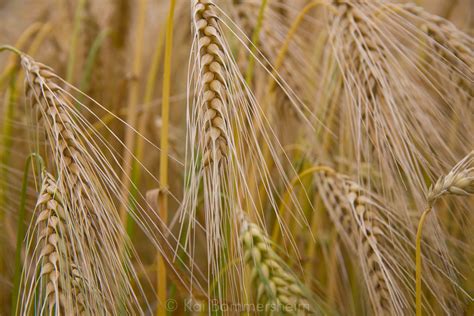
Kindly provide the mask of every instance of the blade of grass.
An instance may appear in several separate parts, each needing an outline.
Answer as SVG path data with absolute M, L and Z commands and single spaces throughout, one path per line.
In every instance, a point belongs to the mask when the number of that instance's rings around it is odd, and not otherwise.
M 7 167 L 10 163 L 11 150 L 13 142 L 12 139 L 13 127 L 12 125 L 16 100 L 16 78 L 17 76 L 16 69 L 12 71 L 8 88 L 5 95 L 5 107 L 3 115 L 2 134 L 1 148 L 0 169 L 2 172 L 2 178 L 5 177 L 0 183 L 1 186 L 0 191 L 0 205 L 6 205 L 5 195 L 7 191 L 8 177 Z M 3 208 L 0 211 L 0 221 L 2 221 L 4 216 Z
M 87 91 L 89 88 L 92 71 L 94 68 L 95 62 L 99 51 L 105 39 L 109 34 L 108 30 L 102 30 L 97 36 L 92 45 L 87 57 L 85 68 L 82 78 L 80 82 L 80 91 Z
M 307 176 L 320 172 L 325 171 L 330 172 L 334 172 L 332 168 L 325 166 L 317 165 L 306 169 L 299 174 L 294 177 L 291 182 L 290 185 L 284 193 L 282 200 L 279 205 L 278 214 L 277 218 L 280 219 L 284 216 L 286 207 L 291 197 L 291 189 L 295 187 L 298 184 L 302 184 L 302 179 Z M 281 231 L 280 225 L 276 224 L 274 225 L 271 239 L 276 245 Z
M 145 90 L 144 103 L 143 101 L 144 106 L 143 111 L 140 116 L 137 128 L 138 134 L 143 134 L 146 125 L 149 118 L 156 81 L 162 55 L 162 50 L 164 42 L 164 32 L 159 31 L 157 41 L 154 52 L 151 65 L 148 74 Z M 143 160 L 144 142 L 144 138 L 139 136 L 136 140 L 136 144 L 134 152 L 135 158 L 132 163 L 131 180 L 134 185 L 131 188 L 129 194 L 130 207 L 133 207 L 134 203 L 138 197 L 138 186 L 141 180 L 142 168 L 139 162 Z M 133 223 L 129 222 L 127 226 L 131 233 L 133 229 Z
M 6 104 L 2 126 L 2 138 L 1 142 L 2 146 L 2 151 L 0 154 L 0 161 L 2 165 L 0 169 L 2 169 L 9 165 L 12 142 L 12 135 L 13 131 L 12 124 L 15 113 L 17 94 L 17 89 L 20 85 L 21 77 L 17 77 L 17 73 L 19 65 L 14 63 L 18 60 L 15 58 L 21 54 L 21 53 L 18 49 L 4 45 L 2 50 L 10 50 L 16 53 L 10 61 L 11 62 L 5 71 L 5 75 L 10 75 L 9 85 L 5 97 L 5 104 Z M 51 29 L 51 25 L 49 23 L 42 25 L 38 25 L 31 29 L 27 29 L 26 34 L 23 34 L 17 42 L 17 47 L 24 47 L 24 41 L 37 32 L 27 52 L 30 56 L 35 53 Z M 5 205 L 4 194 L 6 192 L 6 188 L 2 188 L 3 184 L 9 183 L 7 178 L 5 181 L 0 181 L 0 205 Z M 0 210 L 0 222 L 2 221 L 4 215 L 2 210 Z M 6 171 L 1 173 L 6 177 L 7 173 Z

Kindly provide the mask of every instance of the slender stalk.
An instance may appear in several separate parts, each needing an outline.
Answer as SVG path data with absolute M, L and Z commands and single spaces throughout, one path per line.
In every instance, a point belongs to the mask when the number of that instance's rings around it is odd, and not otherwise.
M 18 55 L 19 56 L 23 55 L 22 54 L 22 52 L 14 47 L 9 45 L 1 45 L 0 48 L 0 52 L 5 51 L 9 51 L 14 53 Z
M 69 51 L 67 68 L 66 77 L 66 82 L 72 82 L 73 77 L 74 73 L 74 68 L 76 61 L 76 49 L 77 43 L 81 28 L 81 21 L 83 14 L 84 8 L 87 0 L 80 0 L 77 6 L 74 19 L 73 31 L 70 44 Z
M 2 169 L 9 165 L 11 153 L 11 148 L 13 145 L 12 138 L 13 128 L 12 123 L 14 120 L 16 105 L 18 94 L 17 88 L 21 85 L 21 77 L 17 75 L 18 67 L 17 58 L 23 54 L 19 49 L 7 45 L 0 47 L 0 51 L 5 50 L 13 51 L 16 55 L 14 55 L 6 69 L 5 74 L 10 77 L 9 80 L 9 84 L 5 98 L 5 104 L 6 104 L 2 126 L 1 145 L 3 146 L 3 150 L 0 154 L 0 161 L 2 165 L 0 169 Z M 31 29 L 27 30 L 15 44 L 16 47 L 24 47 L 26 40 L 35 33 L 37 33 L 33 40 L 32 40 L 27 52 L 30 55 L 34 54 L 40 46 L 44 39 L 51 29 L 51 25 L 47 23 L 43 25 L 40 24 Z M 6 187 L 3 185 L 9 182 L 6 178 L 0 185 L 0 205 L 5 204 L 4 195 L 6 192 Z M 11 225 L 6 225 L 7 236 L 13 236 L 13 230 Z M 2 221 L 4 214 L 0 209 L 0 221 Z M 6 169 L 2 174 L 7 177 Z
M 247 66 L 245 81 L 250 85 L 253 78 L 253 73 L 255 64 L 255 60 L 254 55 L 256 51 L 258 45 L 260 32 L 262 27 L 264 15 L 264 12 L 268 2 L 268 0 L 263 0 L 260 7 L 257 22 L 256 27 L 252 35 L 252 43 L 251 52 L 249 55 L 248 68 Z
M 291 25 L 289 30 L 281 47 L 278 52 L 277 56 L 274 63 L 274 68 L 276 72 L 282 65 L 289 48 L 289 46 L 294 36 L 300 25 L 303 21 L 305 17 L 311 9 L 315 8 L 320 5 L 324 4 L 323 1 L 317 0 L 318 1 L 313 1 L 309 3 L 300 11 L 295 19 Z M 273 88 L 275 83 L 276 83 L 272 76 L 270 77 L 270 81 L 268 85 L 270 90 L 274 89 Z M 327 7 L 331 9 L 331 7 Z
M 278 53 L 273 66 L 274 74 L 276 74 L 283 64 L 284 59 L 288 51 L 289 46 L 301 23 L 308 12 L 312 9 L 323 3 L 321 0 L 316 0 L 308 4 L 300 11 L 298 15 L 293 22 Z M 263 112 L 267 113 L 269 105 L 275 102 L 271 99 L 275 97 L 273 93 L 275 86 L 276 82 L 273 76 L 271 76 L 267 84 L 269 93 L 266 96 L 266 102 L 263 103 Z M 269 154 L 270 155 L 268 147 L 264 147 L 263 152 L 263 156 L 265 157 L 265 161 L 270 162 Z M 253 188 L 257 185 L 252 181 L 250 185 L 251 189 L 251 192 L 253 192 Z M 254 124 L 258 124 L 256 121 Z M 261 193 L 260 196 L 264 196 Z
M 40 172 L 39 173 L 40 175 L 44 165 L 42 158 L 38 154 L 34 153 L 29 155 L 27 159 L 25 164 L 24 171 L 21 194 L 20 199 L 20 206 L 18 214 L 17 233 L 16 247 L 15 254 L 15 269 L 13 281 L 13 286 L 11 306 L 11 315 L 16 315 L 17 304 L 19 292 L 22 269 L 23 266 L 21 261 L 22 245 L 25 235 L 26 228 L 24 224 L 26 212 L 26 202 L 28 183 L 28 179 L 30 166 L 32 158 L 35 158 L 39 167 Z
M 425 222 L 427 216 L 433 208 L 430 204 L 425 210 L 422 215 L 419 221 L 417 233 L 416 238 L 416 316 L 422 316 L 422 270 L 421 251 L 422 229 Z
M 159 209 L 160 217 L 164 224 L 167 224 L 168 210 L 168 197 L 167 193 L 168 187 L 168 175 L 169 129 L 169 113 L 171 74 L 172 41 L 173 39 L 173 25 L 174 13 L 176 1 L 171 0 L 168 16 L 166 30 L 166 36 L 164 62 L 164 73 L 162 89 L 162 112 L 161 116 L 162 122 L 160 144 L 161 151 L 160 154 L 160 193 L 158 197 Z M 159 300 L 162 303 L 158 305 L 157 312 L 157 316 L 165 316 L 166 314 L 167 283 L 166 276 L 166 266 L 160 252 L 157 255 L 157 284 Z
M 87 91 L 89 88 L 91 77 L 92 71 L 94 68 L 95 62 L 99 51 L 106 37 L 108 36 L 109 32 L 108 30 L 103 30 L 98 34 L 93 43 L 88 54 L 83 75 L 80 82 L 80 91 Z

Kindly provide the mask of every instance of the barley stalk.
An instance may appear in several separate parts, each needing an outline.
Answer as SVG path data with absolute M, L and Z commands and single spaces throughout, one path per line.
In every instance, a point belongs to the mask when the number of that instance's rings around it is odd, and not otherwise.
M 237 242 L 237 233 L 232 233 L 227 237 L 224 232 L 227 224 L 231 223 L 232 210 L 229 206 L 235 198 L 235 193 L 227 191 L 231 189 L 229 176 L 233 169 L 234 157 L 230 157 L 229 147 L 232 143 L 233 132 L 230 125 L 230 115 L 232 103 L 229 99 L 228 91 L 232 81 L 230 69 L 232 64 L 225 39 L 222 34 L 215 4 L 211 1 L 201 0 L 194 0 L 191 6 L 191 18 L 193 25 L 193 59 L 195 63 L 195 87 L 196 95 L 193 99 L 193 105 L 192 114 L 188 112 L 189 123 L 188 127 L 191 139 L 190 147 L 193 152 L 189 161 L 192 172 L 190 188 L 185 198 L 186 212 L 191 215 L 191 220 L 195 220 L 196 199 L 201 182 L 203 187 L 206 237 L 210 280 L 217 278 L 222 272 L 222 264 L 231 257 L 227 244 Z M 219 301 L 223 301 L 228 293 L 219 279 L 212 295 L 217 297 Z M 234 271 L 227 270 L 224 279 L 235 282 L 231 279 Z M 229 193 L 228 201 L 221 199 Z

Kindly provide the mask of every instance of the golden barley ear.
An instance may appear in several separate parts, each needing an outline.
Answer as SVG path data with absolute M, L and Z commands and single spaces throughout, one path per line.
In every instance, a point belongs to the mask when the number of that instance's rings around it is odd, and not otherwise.
M 439 178 L 434 185 L 430 187 L 427 198 L 428 203 L 432 205 L 436 200 L 442 196 L 451 194 L 455 195 L 466 196 L 474 194 L 474 151 L 471 151 L 469 154 L 456 164 L 448 174 Z
M 434 203 L 443 196 L 448 195 L 471 196 L 474 192 L 474 151 L 472 151 L 456 164 L 446 176 L 441 176 L 435 184 L 430 187 L 427 197 L 427 207 L 422 214 L 419 220 L 416 238 L 416 311 L 417 315 L 421 315 L 423 308 L 422 280 L 425 279 L 422 275 L 423 264 L 422 266 L 422 249 L 423 227 L 428 215 L 433 209 Z M 472 300 L 468 293 L 466 293 L 468 298 Z
M 236 300 L 240 299 L 242 291 L 240 280 L 242 273 L 242 265 L 231 265 L 231 269 L 226 269 L 224 277 L 221 277 L 222 263 L 230 260 L 238 251 L 239 240 L 236 209 L 246 209 L 256 214 L 260 211 L 256 206 L 261 194 L 257 189 L 260 184 L 267 200 L 277 209 L 277 199 L 274 190 L 276 177 L 286 185 L 290 182 L 281 162 L 281 153 L 284 149 L 275 134 L 266 113 L 259 104 L 239 71 L 226 38 L 224 30 L 228 26 L 226 18 L 221 8 L 212 1 L 204 0 L 192 1 L 191 8 L 193 31 L 193 49 L 191 53 L 191 68 L 189 72 L 188 91 L 193 93 L 187 108 L 187 154 L 185 168 L 190 175 L 186 180 L 181 219 L 184 224 L 185 215 L 190 218 L 181 231 L 188 237 L 187 246 L 194 250 L 191 230 L 196 223 L 196 212 L 201 210 L 198 200 L 201 192 L 203 197 L 204 229 L 206 237 L 210 279 L 218 278 L 216 289 L 221 299 L 227 295 L 234 296 Z M 233 287 L 221 289 L 220 280 L 226 278 Z M 295 198 L 288 203 L 298 204 Z M 225 233 L 230 226 L 229 234 Z M 296 206 L 297 212 L 302 210 Z
M 70 99 L 79 102 L 60 86 L 63 81 L 48 67 L 23 54 L 21 58 L 21 64 L 25 72 L 26 96 L 38 114 L 41 128 L 44 132 L 49 145 L 51 161 L 57 174 L 56 186 L 60 189 L 63 206 L 66 211 L 66 223 L 72 252 L 71 256 L 75 258 L 78 269 L 87 283 L 88 291 L 84 298 L 85 304 L 90 311 L 98 311 L 114 314 L 119 313 L 119 309 L 131 311 L 142 310 L 131 282 L 136 276 L 128 252 L 127 238 L 122 226 L 111 196 L 116 194 L 115 178 L 109 174 L 110 168 L 92 140 L 90 134 L 84 130 L 82 119 Z
M 372 307 L 377 314 L 384 315 L 390 315 L 403 310 L 403 299 L 396 298 L 401 292 L 394 283 L 393 272 L 389 269 L 385 254 L 381 252 L 380 244 L 383 240 L 384 231 L 371 209 L 369 199 L 362 195 L 359 187 L 354 183 L 348 181 L 338 174 L 326 172 L 315 177 L 322 198 L 333 222 L 349 249 L 355 250 L 355 255 L 360 258 L 359 262 L 363 272 Z
M 440 173 L 443 165 L 453 160 L 457 153 L 470 151 L 467 135 L 473 123 L 462 119 L 462 115 L 468 115 L 467 106 L 472 100 L 468 93 L 458 90 L 459 85 L 449 78 L 454 71 L 457 77 L 468 81 L 472 74 L 469 58 L 466 54 L 466 45 L 450 45 L 439 42 L 437 51 L 423 41 L 434 40 L 420 30 L 419 24 L 430 21 L 425 16 L 416 24 L 406 17 L 407 13 L 404 9 L 379 1 L 335 1 L 330 5 L 335 10 L 328 10 L 329 41 L 327 50 L 332 50 L 342 76 L 342 98 L 340 104 L 341 137 L 352 138 L 354 147 L 347 153 L 359 161 L 369 163 L 382 171 L 382 182 L 387 183 L 396 179 L 398 183 L 404 182 L 410 189 L 412 197 L 419 203 L 425 202 L 422 193 L 426 188 L 422 170 L 431 175 Z M 397 184 L 389 189 L 396 195 L 405 195 L 405 188 Z M 438 127 L 442 121 L 451 136 L 447 137 Z M 461 31 L 452 29 L 457 37 L 468 38 Z M 441 53 L 452 56 L 449 61 Z M 443 67 L 439 67 L 438 63 L 444 63 Z
M 217 24 L 217 20 L 211 7 L 210 1 L 196 1 L 193 11 L 194 22 L 196 27 L 200 64 L 202 75 L 201 87 L 200 88 L 202 95 L 202 105 L 199 110 L 201 111 L 200 115 L 203 122 L 204 131 L 202 147 L 203 162 L 204 168 L 208 167 L 212 169 L 215 165 L 220 165 L 221 159 L 225 160 L 227 156 L 227 142 L 228 122 L 225 122 L 224 115 L 225 107 L 228 103 L 224 86 L 225 77 L 223 73 L 225 65 L 223 60 L 224 50 L 220 37 L 220 31 Z

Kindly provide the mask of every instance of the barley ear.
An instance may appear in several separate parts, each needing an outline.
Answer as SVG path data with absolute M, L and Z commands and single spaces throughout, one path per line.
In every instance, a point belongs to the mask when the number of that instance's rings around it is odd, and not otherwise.
M 473 164 L 474 160 L 474 151 L 472 151 L 455 165 L 447 175 L 439 178 L 435 184 L 430 187 L 427 197 L 427 201 L 428 205 L 422 214 L 419 221 L 416 238 L 416 295 L 416 316 L 422 316 L 422 265 L 421 252 L 422 230 L 427 217 L 432 210 L 433 206 L 437 199 L 445 195 L 455 195 L 468 196 L 474 194 L 474 168 Z
M 474 151 L 471 151 L 468 155 L 455 165 L 451 171 L 446 175 L 439 178 L 434 185 L 430 187 L 427 198 L 428 203 L 431 205 L 441 196 L 450 194 L 457 195 L 466 196 L 474 193 Z
M 32 270 L 37 280 L 30 280 L 31 276 L 25 275 L 26 279 L 31 281 L 26 285 L 25 294 L 27 298 L 22 308 L 25 313 L 29 313 L 35 308 L 47 312 L 50 316 L 56 313 L 67 315 L 75 314 L 80 315 L 84 314 L 86 310 L 85 306 L 84 283 L 71 248 L 70 237 L 71 231 L 65 222 L 67 210 L 65 208 L 61 191 L 52 175 L 45 171 L 36 205 L 36 215 L 32 228 L 37 231 L 37 238 L 33 245 L 34 238 L 31 238 L 27 248 L 30 252 Z M 33 296 L 35 291 L 39 294 L 39 298 Z M 40 287 L 35 290 L 35 284 Z M 27 275 L 28 270 L 24 270 Z
M 296 276 L 287 269 L 283 263 L 283 261 L 272 248 L 271 242 L 265 232 L 257 225 L 249 221 L 243 213 L 241 219 L 240 237 L 243 249 L 245 263 L 251 267 L 251 281 L 255 288 L 258 303 L 263 304 L 267 313 L 273 310 L 280 310 L 285 314 L 287 313 L 301 315 L 312 314 L 315 310 L 309 290 L 298 280 Z

